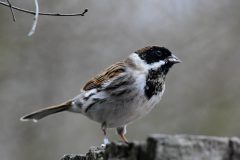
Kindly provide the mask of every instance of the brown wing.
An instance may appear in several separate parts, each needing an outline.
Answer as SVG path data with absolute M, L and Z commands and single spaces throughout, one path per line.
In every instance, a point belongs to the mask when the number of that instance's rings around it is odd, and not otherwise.
M 83 90 L 87 91 L 88 90 L 92 90 L 90 89 L 101 87 L 101 85 L 105 82 L 106 82 L 112 78 L 116 77 L 116 76 L 125 71 L 125 67 L 126 67 L 124 63 L 125 62 L 119 62 L 117 63 L 112 65 L 105 70 L 100 74 L 93 78 L 89 81 L 87 82 L 83 88 Z

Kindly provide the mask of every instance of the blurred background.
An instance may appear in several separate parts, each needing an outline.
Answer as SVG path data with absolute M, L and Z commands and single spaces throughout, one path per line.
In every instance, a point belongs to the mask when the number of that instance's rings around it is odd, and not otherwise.
M 185 0 L 130 0 L 126 1 L 94 0 L 83 1 L 73 0 L 55 0 L 53 1 L 39 1 L 41 12 L 60 12 L 65 13 L 80 12 L 85 8 L 89 8 L 89 12 L 83 17 L 52 17 L 40 16 L 35 35 L 31 37 L 26 37 L 32 25 L 33 16 L 15 11 L 17 22 L 13 22 L 9 8 L 0 5 L 0 17 L 1 21 L 0 30 L 0 157 L 4 160 L 33 160 L 48 159 L 57 160 L 65 154 L 76 153 L 84 153 L 93 145 L 100 145 L 102 141 L 102 133 L 100 129 L 100 125 L 79 114 L 69 113 L 61 113 L 46 118 L 35 124 L 30 122 L 26 123 L 20 122 L 19 118 L 25 114 L 47 106 L 60 103 L 78 94 L 81 87 L 94 75 L 111 64 L 126 57 L 137 49 L 150 45 L 158 45 L 167 47 L 184 62 L 177 65 L 168 74 L 165 94 L 160 104 L 147 116 L 129 126 L 127 137 L 131 140 L 145 140 L 147 135 L 155 133 L 180 134 L 200 134 L 216 136 L 240 136 L 240 69 L 240 0 L 203 0 L 199 1 Z M 27 9 L 34 9 L 34 0 L 11 0 L 12 4 Z M 115 130 L 108 130 L 111 141 L 118 141 L 119 139 L 115 134 Z

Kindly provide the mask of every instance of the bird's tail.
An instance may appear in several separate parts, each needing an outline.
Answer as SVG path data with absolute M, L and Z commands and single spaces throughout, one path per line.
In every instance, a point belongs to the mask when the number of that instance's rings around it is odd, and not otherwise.
M 22 119 L 19 120 L 24 121 L 34 120 L 32 121 L 36 122 L 41 119 L 49 115 L 60 112 L 67 110 L 72 106 L 72 102 L 71 100 L 66 102 L 65 102 L 59 105 L 53 106 L 48 107 L 31 113 L 26 115 L 20 118 Z

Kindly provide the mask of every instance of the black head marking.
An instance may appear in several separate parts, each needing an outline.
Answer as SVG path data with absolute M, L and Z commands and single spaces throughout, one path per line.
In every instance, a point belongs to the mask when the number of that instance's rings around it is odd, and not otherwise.
M 148 69 L 148 73 L 146 76 L 146 84 L 144 88 L 145 92 L 145 97 L 146 95 L 147 99 L 151 99 L 153 95 L 157 95 L 163 92 L 164 82 L 165 82 L 165 78 L 170 68 L 176 63 L 180 63 L 181 61 L 168 50 L 167 48 L 155 46 L 149 46 L 136 51 L 135 53 L 138 54 L 139 57 L 148 64 L 150 64 L 161 61 L 164 61 L 164 63 L 159 63 L 162 64 L 158 66 L 152 65 L 153 67 Z
M 158 61 L 163 60 L 172 55 L 172 54 L 168 49 L 164 47 L 153 46 L 149 46 L 147 47 L 146 47 L 136 51 L 135 53 L 139 55 L 139 57 L 147 63 L 150 64 L 156 62 L 160 62 Z

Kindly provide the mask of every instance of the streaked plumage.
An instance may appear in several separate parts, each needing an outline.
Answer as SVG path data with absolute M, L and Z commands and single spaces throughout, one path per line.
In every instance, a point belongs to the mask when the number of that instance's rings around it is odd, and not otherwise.
M 79 94 L 74 98 L 60 105 L 51 107 L 37 111 L 23 117 L 22 120 L 38 120 L 48 115 L 63 111 L 67 111 L 80 113 L 101 124 L 105 136 L 106 134 L 106 128 L 116 128 L 118 133 L 125 142 L 127 141 L 124 135 L 126 132 L 126 125 L 137 119 L 142 117 L 151 111 L 154 106 L 160 101 L 165 88 L 165 78 L 167 73 L 174 63 L 178 63 L 181 61 L 167 49 L 163 47 L 151 46 L 139 50 L 129 55 L 127 59 L 114 64 L 109 67 L 104 71 L 86 83 L 86 84 L 81 90 Z M 106 138 L 104 142 L 107 142 Z

